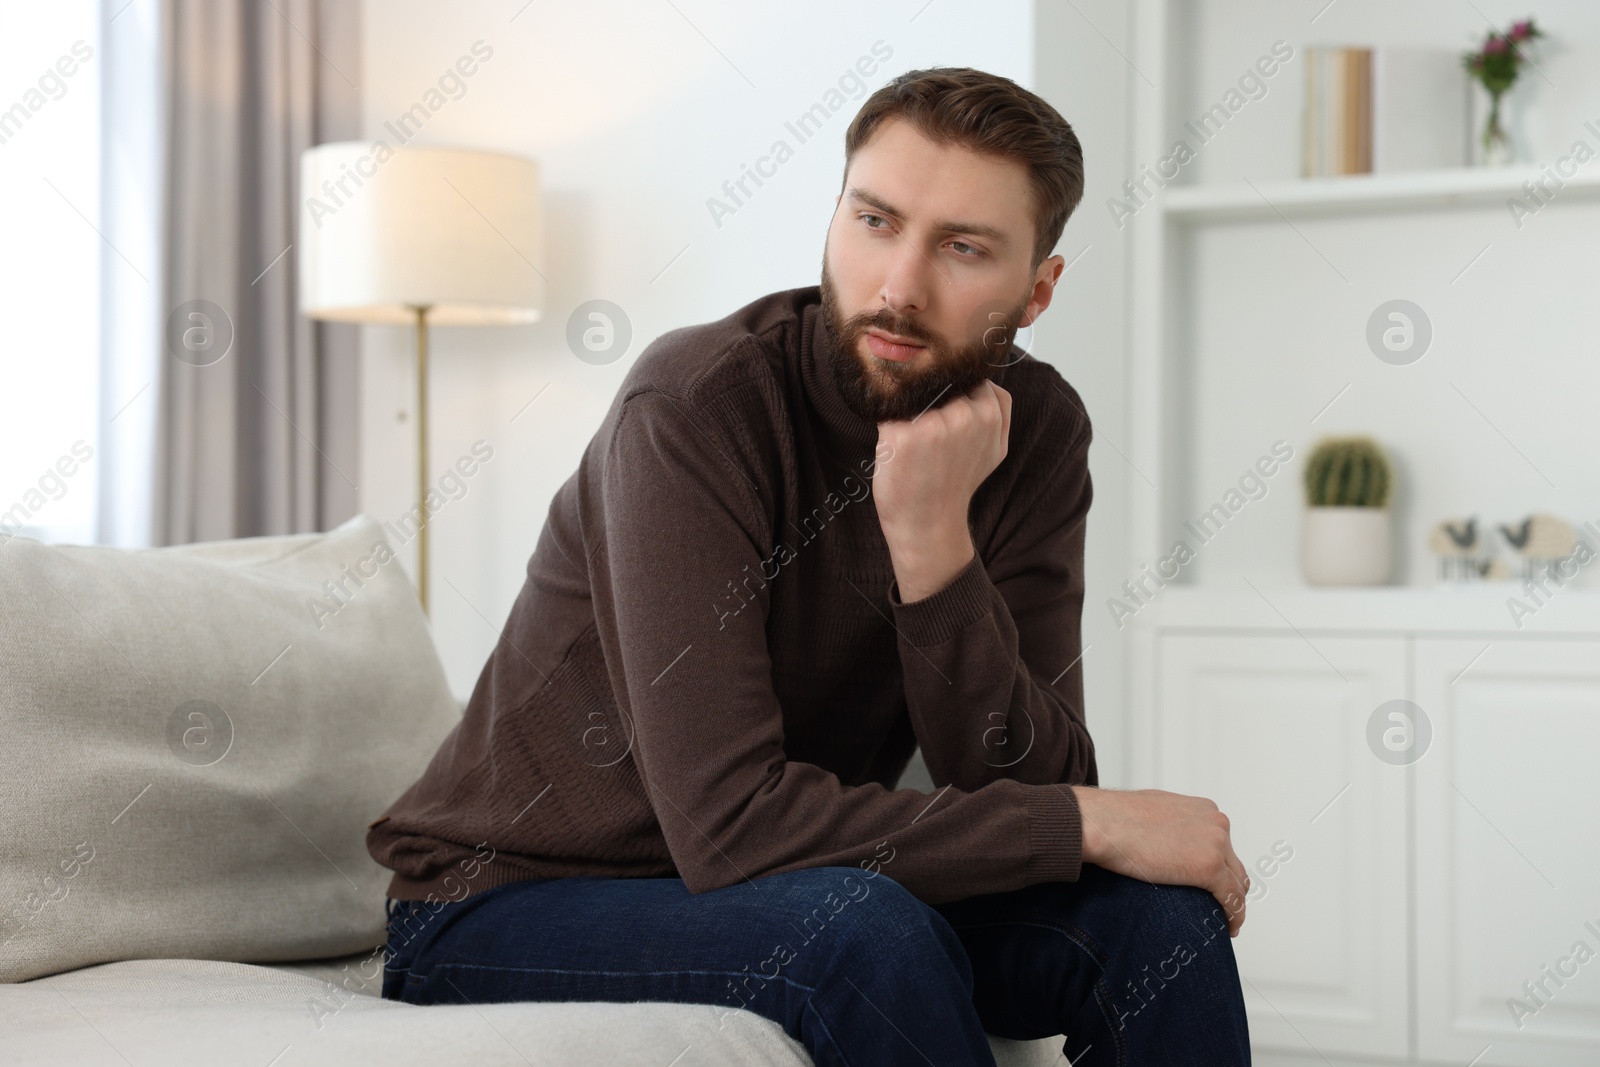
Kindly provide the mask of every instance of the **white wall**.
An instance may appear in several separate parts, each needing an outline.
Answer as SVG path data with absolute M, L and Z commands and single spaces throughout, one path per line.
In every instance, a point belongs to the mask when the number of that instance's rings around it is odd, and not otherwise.
M 716 318 L 763 293 L 818 281 L 824 234 L 842 177 L 842 133 L 866 94 L 903 70 L 932 65 L 970 65 L 1008 76 L 1050 98 L 1084 138 L 1092 191 L 1056 249 L 1074 264 L 1029 346 L 1079 387 L 1098 429 L 1091 460 L 1096 489 L 1088 547 L 1091 586 L 1124 576 L 1122 464 L 1113 446 L 1123 433 L 1122 249 L 1093 203 L 1123 177 L 1125 13 L 1118 0 L 1092 0 L 1077 7 L 1118 44 L 1113 47 L 1071 10 L 1039 11 L 1027 0 L 977 5 L 911 0 L 869 7 L 835 2 L 781 10 L 745 3 L 679 2 L 670 4 L 607 2 L 578 7 L 479 1 L 438 5 L 408 1 L 365 4 L 365 130 L 394 142 L 383 126 L 418 101 L 443 70 L 481 38 L 495 53 L 426 124 L 416 143 L 475 145 L 527 153 L 542 163 L 548 232 L 542 269 L 552 282 L 545 322 L 529 328 L 436 329 L 432 349 L 432 464 L 436 473 L 482 438 L 496 455 L 433 521 L 432 592 L 434 632 L 455 693 L 468 695 L 519 588 L 552 495 L 573 470 L 632 360 L 648 341 L 669 328 Z M 391 520 L 410 508 L 415 475 L 410 336 L 398 327 L 364 330 L 361 494 L 364 511 Z M 880 39 L 894 55 L 734 216 L 715 224 L 704 202 L 783 136 L 785 121 L 812 106 Z M 1086 609 L 1085 666 L 1090 722 L 1100 746 L 1103 782 L 1119 779 L 1121 654 L 1092 609 Z M 577 304 L 595 297 L 615 301 L 629 313 L 636 339 L 624 360 L 602 368 L 581 363 L 564 346 L 565 318 Z
M 1131 55 L 1130 5 L 1121 0 L 1075 0 L 1074 4 L 1041 3 L 1037 8 L 1033 89 L 1056 107 L 1074 128 L 1085 153 L 1086 191 L 1056 250 L 1070 265 L 1058 284 L 1054 301 L 1031 333 L 1030 353 L 1055 365 L 1081 393 L 1095 427 L 1089 460 L 1094 493 L 1086 534 L 1086 593 L 1082 624 L 1086 717 L 1094 738 L 1102 786 L 1139 785 L 1127 781 L 1125 732 L 1127 630 L 1118 630 L 1101 605 L 1129 571 L 1129 479 L 1138 477 L 1126 460 L 1132 434 L 1128 421 L 1127 296 L 1128 230 L 1119 232 L 1102 204 L 1127 179 L 1129 150 L 1129 80 L 1137 76 L 1125 57 Z

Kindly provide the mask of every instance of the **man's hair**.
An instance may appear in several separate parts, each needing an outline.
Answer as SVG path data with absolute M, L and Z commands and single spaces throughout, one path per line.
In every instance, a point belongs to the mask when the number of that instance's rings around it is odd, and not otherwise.
M 942 145 L 954 144 L 982 154 L 1016 160 L 1028 166 L 1035 204 L 1035 240 L 1032 265 L 1035 269 L 1053 250 L 1084 192 L 1084 175 L 1081 146 L 1070 124 L 1046 101 L 1007 78 L 970 68 L 939 67 L 905 72 L 868 97 L 845 133 L 845 167 L 885 119 L 903 117 L 928 139 Z

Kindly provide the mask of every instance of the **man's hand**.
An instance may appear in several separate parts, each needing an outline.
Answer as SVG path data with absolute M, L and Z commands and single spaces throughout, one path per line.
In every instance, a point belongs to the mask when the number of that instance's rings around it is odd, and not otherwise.
M 1221 904 L 1228 919 L 1230 937 L 1236 937 L 1244 921 L 1249 878 L 1231 844 L 1229 820 L 1210 799 L 1151 789 L 1124 791 L 1077 785 L 1070 787 L 1077 797 L 1083 825 L 1083 860 L 1124 875 L 1159 884 L 1191 885 L 1210 891 Z
M 920 600 L 940 590 L 975 556 L 968 525 L 968 512 L 973 493 L 1003 460 L 1008 448 L 1012 399 L 1008 391 L 987 380 L 941 407 L 927 409 L 913 419 L 879 422 L 879 442 L 891 445 L 890 459 L 879 465 L 871 482 L 874 501 L 895 570 L 901 603 Z

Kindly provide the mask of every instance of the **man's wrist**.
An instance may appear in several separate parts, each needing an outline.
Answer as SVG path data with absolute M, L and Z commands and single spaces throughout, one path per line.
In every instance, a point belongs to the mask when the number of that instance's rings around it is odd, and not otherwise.
M 931 596 L 947 586 L 954 577 L 972 561 L 976 554 L 969 531 L 964 525 L 958 530 L 915 539 L 886 536 L 901 603 L 910 603 Z
M 1104 847 L 1104 841 L 1087 808 L 1093 804 L 1092 799 L 1089 805 L 1085 804 L 1086 794 L 1099 793 L 1097 789 L 1084 785 L 1067 786 L 1072 792 L 1077 802 L 1081 832 L 1081 861 L 1087 863 L 1099 863 Z

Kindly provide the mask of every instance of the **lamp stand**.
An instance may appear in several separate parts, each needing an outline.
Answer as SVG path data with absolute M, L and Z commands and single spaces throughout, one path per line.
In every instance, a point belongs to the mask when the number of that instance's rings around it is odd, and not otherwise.
M 418 586 L 421 605 L 424 615 L 428 614 L 429 509 L 428 454 L 428 378 L 427 369 L 428 347 L 427 305 L 412 306 L 415 316 L 415 342 L 417 398 L 418 458 L 417 462 L 419 511 Z

